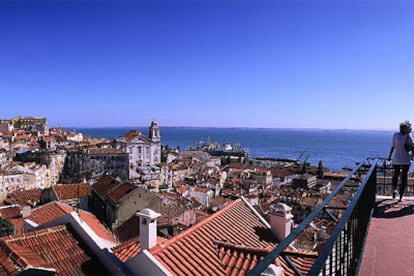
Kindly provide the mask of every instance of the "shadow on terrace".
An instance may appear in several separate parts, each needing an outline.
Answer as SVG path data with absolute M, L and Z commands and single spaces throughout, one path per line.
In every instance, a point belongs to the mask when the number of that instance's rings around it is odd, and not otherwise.
M 296 271 L 296 275 L 302 275 L 299 269 L 295 268 L 293 262 L 289 262 L 289 258 L 284 252 L 289 245 L 300 246 L 300 236 L 313 222 L 317 218 L 327 218 L 332 221 L 335 226 L 327 231 L 326 241 L 318 251 L 319 253 L 308 275 L 414 275 L 414 239 L 411 235 L 414 231 L 414 191 L 413 178 L 409 177 L 408 187 L 403 201 L 399 202 L 391 197 L 392 188 L 391 184 L 393 171 L 391 165 L 384 159 L 367 158 L 361 162 L 352 171 L 312 212 L 274 249 L 246 275 L 273 275 L 269 267 L 278 256 L 284 258 L 292 267 Z M 333 199 L 345 191 L 351 192 L 353 196 L 347 208 L 336 208 L 331 203 Z

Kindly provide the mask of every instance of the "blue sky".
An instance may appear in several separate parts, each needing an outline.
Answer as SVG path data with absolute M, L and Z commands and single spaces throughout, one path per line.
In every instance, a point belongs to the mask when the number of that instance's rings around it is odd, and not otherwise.
M 375 129 L 397 129 L 399 122 L 407 119 L 414 121 L 414 1 L 337 1 L 50 1 L 0 1 L 0 118 L 29 115 L 47 117 L 50 126 L 147 126 L 153 118 L 162 126 L 267 127 Z

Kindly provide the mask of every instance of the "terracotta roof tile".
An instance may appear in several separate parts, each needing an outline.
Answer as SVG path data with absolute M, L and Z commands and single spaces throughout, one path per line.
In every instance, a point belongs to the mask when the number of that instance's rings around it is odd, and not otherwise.
M 103 197 L 105 197 L 108 192 L 115 187 L 121 183 L 114 178 L 108 175 L 106 175 L 97 180 L 97 181 L 92 187 L 92 189 L 96 191 L 97 193 Z
M 184 181 L 182 180 L 176 180 L 174 183 L 175 186 L 178 187 L 182 187 L 180 186 L 186 185 Z
M 124 263 L 128 261 L 137 255 L 140 251 L 139 237 L 136 237 L 124 243 L 111 249 L 112 251 L 117 257 L 120 261 Z
M 130 240 L 139 236 L 139 217 L 135 215 L 134 215 L 119 226 L 114 230 L 114 232 L 119 241 L 124 242 Z
M 57 275 L 68 274 L 84 275 L 94 273 L 103 273 L 107 274 L 102 265 L 92 256 L 88 254 L 86 248 L 81 241 L 77 240 L 70 227 L 65 225 L 57 226 L 33 232 L 1 239 L 0 244 L 0 256 L 2 263 L 0 270 L 7 271 L 5 274 L 16 274 L 27 267 L 41 268 L 51 268 L 55 269 Z M 3 258 L 5 253 L 8 257 L 7 259 Z M 14 264 L 13 268 L 9 264 Z
M 138 236 L 126 241 L 119 245 L 112 248 L 112 252 L 116 255 L 121 262 L 125 263 L 137 255 L 140 251 L 141 250 L 139 237 Z M 166 239 L 159 237 L 157 239 L 158 244 L 162 244 L 166 242 Z
M 141 132 L 137 130 L 132 130 L 128 132 L 124 137 L 125 140 L 128 141 L 132 139 L 137 136 L 141 135 Z
M 189 191 L 190 186 L 185 185 L 181 185 L 183 186 L 178 187 L 177 192 L 181 194 L 187 191 L 188 189 Z
M 57 196 L 58 200 L 64 200 L 78 198 L 82 197 L 87 196 L 90 194 L 91 188 L 89 184 L 87 183 L 79 183 L 75 184 L 66 184 L 54 185 L 52 188 Z
M 13 219 L 9 221 L 13 224 L 13 225 L 18 233 L 23 233 L 24 221 L 25 219 L 29 219 L 34 222 L 40 225 L 50 222 L 65 215 L 74 211 L 74 208 L 66 204 L 60 203 L 55 201 L 31 210 L 31 215 L 26 218 Z M 106 229 L 104 225 L 91 213 L 81 210 L 79 210 L 80 217 L 98 236 L 106 240 L 117 244 L 117 241 L 110 231 Z
M 266 224 L 257 215 L 247 203 L 239 199 L 230 204 L 204 221 L 181 233 L 163 244 L 154 247 L 149 250 L 163 266 L 174 275 L 190 274 L 201 275 L 243 275 L 251 269 L 275 247 L 277 241 Z M 315 258 L 316 253 L 310 253 L 297 251 L 292 252 L 294 261 L 298 263 L 301 270 L 306 271 Z M 295 275 L 292 270 L 282 258 L 275 261 L 284 267 L 286 275 Z
M 114 155 L 119 154 L 124 155 L 128 154 L 127 153 L 121 150 L 113 148 L 89 148 L 88 150 L 88 154 L 93 155 L 107 154 Z
M 17 190 L 10 193 L 9 192 L 9 197 L 11 201 L 13 204 L 17 204 L 21 206 L 29 205 L 34 206 L 41 201 L 41 193 L 42 193 L 41 189 L 37 189 L 23 190 Z
M 252 247 L 266 248 L 275 246 L 276 241 L 263 221 L 258 218 L 251 208 L 247 206 L 245 202 L 241 200 L 237 200 L 225 208 L 204 221 L 198 224 L 170 240 L 168 244 L 162 248 L 155 248 L 153 254 L 166 268 L 176 274 L 180 274 L 179 271 L 189 271 L 193 274 L 204 274 L 211 270 L 217 275 L 227 275 L 226 271 L 222 264 L 217 247 L 213 242 L 219 240 L 232 241 L 232 243 L 241 244 Z
M 119 185 L 112 190 L 107 193 L 107 198 L 111 200 L 114 204 L 118 204 L 122 199 L 123 198 L 132 191 L 136 189 L 138 187 L 132 184 L 126 182 Z
M 228 200 L 225 198 L 221 196 L 220 196 L 213 198 L 210 203 L 212 207 L 213 206 L 219 206 L 225 204 Z
M 2 217 L 8 219 L 12 219 L 17 218 L 21 216 L 21 207 L 19 206 L 5 206 L 0 208 L 0 217 Z
M 196 187 L 192 190 L 195 192 L 202 193 L 207 193 L 211 190 L 210 189 L 201 187 Z

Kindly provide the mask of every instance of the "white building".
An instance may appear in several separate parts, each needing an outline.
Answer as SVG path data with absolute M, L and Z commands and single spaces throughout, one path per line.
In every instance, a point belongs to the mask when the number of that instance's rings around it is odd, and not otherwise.
M 129 154 L 129 178 L 136 178 L 140 176 L 139 171 L 139 166 L 158 165 L 161 161 L 161 142 L 160 129 L 156 121 L 154 119 L 149 128 L 149 136 L 147 137 L 137 130 L 131 131 L 124 136 L 119 138 L 115 140 L 115 148 L 120 149 Z
M 210 207 L 210 203 L 211 201 L 214 197 L 215 193 L 211 190 L 206 188 L 198 187 L 192 187 L 188 192 L 188 197 L 193 198 L 194 198 L 205 207 Z
M 39 188 L 41 189 L 50 188 L 52 183 L 51 182 L 50 172 L 49 168 L 45 165 L 43 165 L 32 162 L 33 163 L 26 163 L 22 165 L 12 165 L 5 170 L 9 175 L 9 181 L 5 180 L 5 186 L 10 188 L 8 190 L 21 189 L 28 189 Z M 33 178 L 29 178 L 24 176 L 33 176 Z M 12 177 L 13 173 L 17 176 Z
M 5 199 L 9 193 L 14 191 L 18 189 L 28 189 L 37 188 L 35 184 L 36 176 L 34 173 L 22 172 L 14 171 L 10 172 L 0 171 L 0 200 Z

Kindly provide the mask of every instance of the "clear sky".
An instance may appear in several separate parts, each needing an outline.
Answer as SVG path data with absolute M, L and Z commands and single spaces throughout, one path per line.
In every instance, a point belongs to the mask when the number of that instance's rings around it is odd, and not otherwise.
M 400 122 L 407 119 L 414 121 L 414 1 L 218 1 L 6 1 L 0 0 L 0 118 L 11 118 L 17 115 L 47 117 L 49 126 L 99 127 L 104 126 L 148 126 L 152 119 L 156 119 L 160 126 L 266 127 L 376 129 L 397 129 Z

